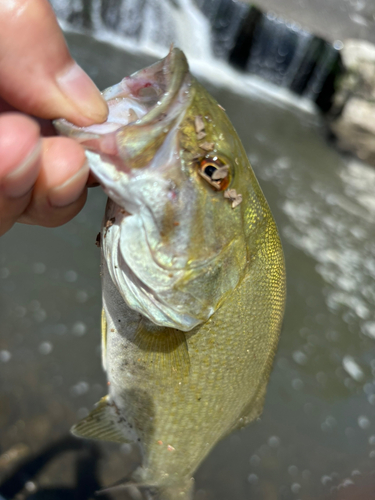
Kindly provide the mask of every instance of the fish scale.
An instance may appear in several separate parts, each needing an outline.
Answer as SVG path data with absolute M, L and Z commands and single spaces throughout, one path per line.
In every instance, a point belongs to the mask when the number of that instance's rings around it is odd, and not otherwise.
M 103 308 L 103 365 L 107 372 L 109 393 L 92 413 L 73 428 L 73 433 L 82 437 L 137 443 L 142 453 L 142 465 L 132 474 L 131 483 L 155 490 L 161 500 L 191 499 L 194 471 L 217 442 L 233 430 L 245 426 L 260 415 L 281 327 L 285 300 L 285 271 L 283 253 L 276 225 L 238 137 L 224 111 L 199 83 L 189 74 L 185 56 L 177 49 L 173 49 L 166 58 L 106 91 L 110 107 L 119 105 L 109 100 L 118 94 L 137 102 L 137 110 L 143 110 L 144 116 L 129 124 L 123 123 L 133 115 L 128 111 L 117 132 L 109 125 L 97 126 L 80 129 L 63 121 L 56 124 L 62 132 L 75 138 L 87 147 L 90 166 L 109 196 L 101 233 Z M 157 101 L 149 103 L 136 89 L 153 86 Z M 210 147 L 210 151 L 202 151 L 198 136 L 203 130 Z M 119 148 L 114 161 L 108 154 L 107 143 Z M 217 170 L 221 172 L 216 178 L 211 174 Z

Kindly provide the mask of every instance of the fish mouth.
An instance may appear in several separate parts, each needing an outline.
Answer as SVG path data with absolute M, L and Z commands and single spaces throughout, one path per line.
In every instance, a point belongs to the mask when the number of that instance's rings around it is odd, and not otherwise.
M 59 134 L 73 138 L 84 146 L 86 150 L 94 152 L 100 156 L 108 168 L 108 164 L 112 163 L 116 171 L 128 174 L 134 169 L 147 166 L 153 155 L 163 142 L 166 135 L 171 129 L 189 100 L 190 75 L 189 68 L 186 58 L 182 51 L 176 48 L 171 48 L 169 54 L 162 60 L 125 78 L 119 83 L 103 91 L 102 94 L 108 105 L 109 111 L 107 120 L 101 124 L 96 124 L 86 127 L 78 127 L 64 119 L 55 120 L 54 125 Z M 98 168 L 99 161 L 91 162 L 89 157 L 90 167 L 95 175 L 105 188 L 102 169 Z M 118 177 L 114 171 L 112 177 Z

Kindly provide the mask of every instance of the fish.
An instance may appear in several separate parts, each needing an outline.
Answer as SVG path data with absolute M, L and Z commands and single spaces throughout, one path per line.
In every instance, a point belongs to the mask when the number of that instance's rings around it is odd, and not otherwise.
M 268 382 L 282 324 L 286 293 L 284 256 L 276 224 L 240 140 L 223 108 L 190 73 L 186 56 L 177 48 L 172 48 L 164 59 L 131 75 L 102 93 L 110 109 L 107 122 L 80 128 L 60 118 L 55 125 L 60 134 L 74 138 L 86 148 L 86 155 L 92 172 L 108 196 L 103 222 L 97 243 L 101 250 L 102 310 L 102 362 L 108 378 L 108 392 L 88 416 L 74 426 L 72 432 L 78 437 L 138 444 L 142 457 L 142 465 L 130 475 L 128 483 L 156 494 L 160 500 L 187 500 L 192 498 L 194 472 L 216 443 L 231 432 L 247 425 L 261 414 Z

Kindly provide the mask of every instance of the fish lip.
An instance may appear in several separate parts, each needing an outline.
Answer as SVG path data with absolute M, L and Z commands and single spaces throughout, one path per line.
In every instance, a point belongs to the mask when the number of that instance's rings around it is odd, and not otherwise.
M 153 67 L 158 69 L 155 74 L 162 73 L 165 85 L 165 91 L 162 96 L 141 118 L 118 129 L 115 133 L 118 154 L 131 169 L 147 168 L 155 154 L 167 136 L 181 120 L 192 98 L 191 85 L 191 77 L 188 64 L 185 55 L 179 49 L 173 48 L 165 58 Z M 134 80 L 136 81 L 137 75 L 143 71 L 134 74 Z
M 179 48 L 172 48 L 168 54 L 161 62 L 163 63 L 162 69 L 163 75 L 170 75 L 170 80 L 159 104 L 157 103 L 141 118 L 135 122 L 136 125 L 141 126 L 158 120 L 168 107 L 173 102 L 182 86 L 186 77 L 190 75 L 188 63 L 184 54 Z

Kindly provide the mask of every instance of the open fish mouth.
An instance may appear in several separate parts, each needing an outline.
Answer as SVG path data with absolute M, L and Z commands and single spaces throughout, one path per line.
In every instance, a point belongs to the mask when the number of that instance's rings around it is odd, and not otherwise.
M 124 79 L 119 83 L 103 91 L 102 95 L 108 104 L 109 112 L 106 122 L 85 127 L 78 127 L 63 119 L 55 120 L 54 124 L 59 133 L 75 139 L 86 148 L 91 170 L 111 198 L 122 207 L 120 189 L 115 189 L 114 184 L 126 182 L 134 170 L 147 167 L 158 149 L 163 143 L 166 136 L 176 123 L 191 99 L 189 90 L 191 78 L 185 56 L 179 49 L 173 48 L 165 59 Z

